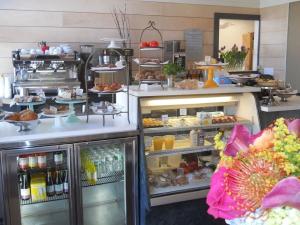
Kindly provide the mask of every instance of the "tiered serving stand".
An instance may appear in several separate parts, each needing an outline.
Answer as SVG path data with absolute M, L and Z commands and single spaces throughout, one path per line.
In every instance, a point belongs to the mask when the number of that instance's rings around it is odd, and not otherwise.
M 144 52 L 155 51 L 159 51 L 160 53 L 160 59 L 159 57 L 160 63 L 158 64 L 143 64 L 139 63 L 139 74 L 144 68 L 151 69 L 160 69 L 161 75 L 163 71 L 163 65 L 162 63 L 164 58 L 163 55 L 163 38 L 161 33 L 155 26 L 155 22 L 153 21 L 149 21 L 149 25 L 145 28 L 143 30 L 140 37 L 140 43 L 144 42 L 143 41 L 144 35 L 146 31 L 153 31 L 157 32 L 160 39 L 160 46 L 156 47 L 150 47 L 140 48 L 139 51 L 139 59 L 141 59 L 144 54 L 143 55 Z M 160 84 L 160 85 L 164 90 L 163 84 L 164 80 L 150 79 L 142 79 L 140 80 L 139 81 L 139 89 L 142 83 L 143 84 Z
M 104 67 L 96 67 L 88 68 L 89 63 L 88 63 L 97 52 L 99 53 L 99 50 L 94 50 L 89 56 L 86 63 L 85 68 L 85 88 L 87 92 L 86 99 L 86 122 L 90 121 L 89 120 L 90 109 L 89 98 L 89 93 L 96 93 L 100 97 L 104 95 L 111 95 L 113 102 L 115 96 L 118 92 L 122 92 L 126 93 L 127 97 L 127 108 L 125 111 L 116 109 L 110 112 L 109 111 L 97 112 L 92 112 L 102 117 L 102 123 L 105 127 L 105 120 L 106 116 L 110 116 L 114 117 L 121 114 L 127 114 L 128 123 L 130 123 L 129 112 L 129 85 L 130 81 L 129 64 L 128 62 L 130 57 L 133 55 L 133 50 L 127 48 L 115 49 L 109 48 L 108 51 L 118 54 L 121 57 L 125 57 L 124 63 L 123 67 L 116 67 L 110 68 Z M 88 89 L 88 83 L 87 85 L 88 75 L 89 70 L 94 75 L 98 74 L 96 75 L 100 76 L 104 74 L 111 74 L 113 83 L 114 82 L 116 73 L 123 72 L 125 71 L 126 77 L 126 82 L 121 89 L 114 91 L 99 91 L 92 89 Z

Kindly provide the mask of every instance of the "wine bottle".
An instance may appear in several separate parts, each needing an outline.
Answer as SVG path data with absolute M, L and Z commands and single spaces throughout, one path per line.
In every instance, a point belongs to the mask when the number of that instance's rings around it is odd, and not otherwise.
M 63 187 L 63 192 L 67 194 L 69 190 L 68 179 L 68 172 L 66 169 L 64 172 Z
M 22 174 L 21 185 L 20 190 L 21 198 L 22 200 L 26 200 L 30 199 L 31 195 L 29 180 L 28 175 L 29 174 L 26 173 Z
M 55 191 L 56 195 L 62 195 L 63 193 L 63 184 L 61 176 L 61 172 L 57 170 L 56 172 L 55 187 Z
M 49 169 L 47 172 L 46 187 L 47 196 L 50 197 L 55 195 L 55 187 L 52 177 L 51 171 Z

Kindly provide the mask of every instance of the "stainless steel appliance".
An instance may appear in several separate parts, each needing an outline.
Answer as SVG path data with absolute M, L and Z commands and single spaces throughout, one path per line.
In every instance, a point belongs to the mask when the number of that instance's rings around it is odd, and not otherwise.
M 2 165 L 4 182 L 3 187 L 4 204 L 0 204 L 5 208 L 6 221 L 5 225 L 30 225 L 34 224 L 55 225 L 135 225 L 137 220 L 137 213 L 134 211 L 137 207 L 135 192 L 136 188 L 136 138 L 117 138 L 108 140 L 87 142 L 75 144 L 69 144 L 41 147 L 27 147 L 10 150 L 2 150 Z M 55 171 L 65 171 L 61 182 L 66 183 L 65 173 L 69 178 L 66 186 L 68 191 L 58 195 L 57 192 L 53 196 L 43 195 L 43 190 L 47 192 L 48 183 L 42 183 L 47 178 L 48 170 Z M 26 200 L 22 200 L 24 185 L 24 179 L 19 178 L 26 173 L 29 174 L 30 196 Z M 31 158 L 40 156 L 46 156 L 46 164 L 41 168 L 39 163 L 34 165 L 34 160 Z M 40 183 L 33 181 L 36 177 L 42 178 Z M 79 140 L 89 140 L 89 136 L 84 138 L 76 138 Z M 55 186 L 58 179 L 53 175 Z M 75 141 L 71 138 L 63 141 Z M 28 162 L 28 166 L 24 166 L 24 162 Z M 34 145 L 41 143 L 29 143 Z M 26 161 L 26 157 L 31 157 Z
M 80 83 L 78 80 L 78 67 L 80 64 L 81 60 L 79 56 L 76 51 L 70 55 L 37 55 L 33 56 L 29 55 L 20 55 L 20 51 L 13 51 L 12 55 L 14 70 L 14 80 L 13 85 L 15 94 L 20 94 L 21 96 L 25 96 L 32 92 L 34 92 L 38 89 L 43 89 L 45 93 L 54 91 L 58 88 L 73 88 L 80 87 Z

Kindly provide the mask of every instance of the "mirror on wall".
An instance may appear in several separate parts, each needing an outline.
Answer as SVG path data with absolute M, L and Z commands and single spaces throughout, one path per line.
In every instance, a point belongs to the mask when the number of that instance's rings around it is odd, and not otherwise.
M 230 72 L 249 72 L 258 70 L 259 60 L 259 48 L 260 26 L 260 16 L 258 15 L 235 14 L 217 13 L 216 12 L 214 20 L 214 57 L 219 59 L 227 64 L 226 69 Z

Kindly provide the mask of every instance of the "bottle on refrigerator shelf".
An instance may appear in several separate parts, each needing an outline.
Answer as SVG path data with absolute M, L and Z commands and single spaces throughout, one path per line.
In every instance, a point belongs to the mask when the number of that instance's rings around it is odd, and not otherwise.
M 55 186 L 55 191 L 56 195 L 62 195 L 63 193 L 63 184 L 61 175 L 61 171 L 56 170 Z
M 96 168 L 94 164 L 91 160 L 88 160 L 86 163 L 85 168 L 87 179 L 88 184 L 91 185 L 95 185 L 97 181 L 97 172 Z
M 21 198 L 22 200 L 26 200 L 30 199 L 31 195 L 29 180 L 29 178 L 27 173 L 23 173 L 25 174 L 22 174 L 22 176 L 20 188 L 20 192 Z
M 32 169 L 37 167 L 37 158 L 36 154 L 33 154 L 29 155 L 29 160 L 28 158 L 29 163 L 29 167 Z
M 24 171 L 28 169 L 29 165 L 29 162 L 28 155 L 20 155 L 19 157 L 18 164 L 20 169 Z
M 63 152 L 61 151 L 56 151 L 58 152 L 54 152 L 54 161 L 55 165 L 58 165 L 56 166 L 61 165 L 63 164 Z
M 38 154 L 37 155 L 37 161 L 38 167 L 42 169 L 42 168 L 46 168 L 47 166 L 47 153 L 40 153 Z
M 50 197 L 55 195 L 55 185 L 53 181 L 52 174 L 50 170 L 48 170 L 47 173 L 46 184 L 46 188 L 47 196 Z
M 66 194 L 68 194 L 69 190 L 69 186 L 68 181 L 69 180 L 68 177 L 68 172 L 66 169 L 64 172 L 63 187 L 63 192 Z

